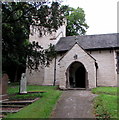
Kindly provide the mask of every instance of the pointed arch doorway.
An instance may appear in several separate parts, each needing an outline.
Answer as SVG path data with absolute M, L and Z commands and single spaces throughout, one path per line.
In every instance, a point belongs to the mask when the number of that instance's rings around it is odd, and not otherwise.
M 66 84 L 67 88 L 85 88 L 86 90 L 87 86 L 87 74 L 86 70 L 84 66 L 81 62 L 74 62 L 68 67 L 67 72 L 67 76 L 66 74 L 67 78 L 67 83 Z

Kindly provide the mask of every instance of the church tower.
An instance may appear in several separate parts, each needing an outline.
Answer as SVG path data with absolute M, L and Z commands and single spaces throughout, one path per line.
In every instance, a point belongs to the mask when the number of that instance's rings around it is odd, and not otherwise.
M 32 42 L 34 41 L 39 43 L 39 45 L 40 45 L 44 48 L 42 49 L 46 49 L 48 48 L 50 44 L 54 45 L 58 42 L 61 37 L 65 37 L 66 35 L 66 21 L 57 31 L 52 33 L 52 34 L 42 36 L 41 38 L 39 35 L 39 33 L 37 29 L 34 29 L 34 30 L 31 27 L 31 34 L 32 32 L 32 29 L 33 31 L 33 32 L 34 33 L 29 36 L 29 41 Z M 28 84 L 33 85 L 53 85 L 51 84 L 54 83 L 49 80 L 45 80 L 49 77 L 47 77 L 47 73 L 49 70 L 49 68 L 48 67 L 40 66 L 39 67 L 39 71 L 34 71 L 33 69 L 31 74 L 30 72 L 27 68 L 26 71 L 26 75 Z M 54 62 L 53 60 L 50 66 L 50 70 L 52 74 L 53 72 L 54 68 Z M 54 75 L 50 75 L 52 76 Z

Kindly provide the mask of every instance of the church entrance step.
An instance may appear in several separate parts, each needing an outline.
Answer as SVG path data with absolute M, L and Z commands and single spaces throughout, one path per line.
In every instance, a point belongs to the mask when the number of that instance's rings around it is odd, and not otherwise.
M 88 90 L 85 88 L 67 88 L 67 90 Z

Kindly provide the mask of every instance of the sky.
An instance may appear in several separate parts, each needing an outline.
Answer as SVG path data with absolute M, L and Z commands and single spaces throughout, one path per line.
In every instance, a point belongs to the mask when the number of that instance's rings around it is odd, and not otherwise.
M 68 5 L 71 7 L 77 8 L 78 7 L 83 8 L 84 12 L 85 10 L 85 15 L 86 23 L 88 24 L 89 28 L 87 29 L 87 33 L 86 33 L 87 35 L 100 34 L 117 33 L 117 3 L 119 0 L 63 0 L 65 1 L 61 4 Z

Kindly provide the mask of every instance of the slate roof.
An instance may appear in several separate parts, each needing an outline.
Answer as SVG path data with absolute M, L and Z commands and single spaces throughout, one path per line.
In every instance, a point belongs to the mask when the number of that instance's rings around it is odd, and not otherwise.
M 119 33 L 115 33 L 111 34 L 106 34 L 92 35 L 76 36 L 72 36 L 64 37 L 60 38 L 60 39 L 56 45 L 56 47 L 55 45 L 56 51 L 66 51 L 70 49 L 76 42 L 84 49 L 86 50 L 99 49 L 104 49 L 115 48 L 119 48 Z

